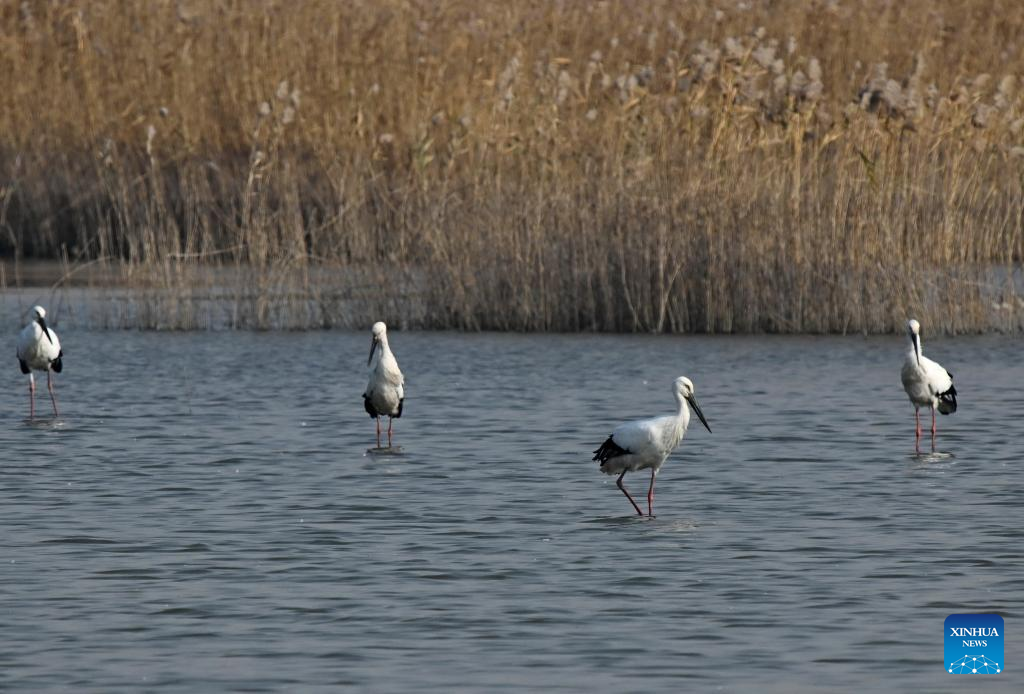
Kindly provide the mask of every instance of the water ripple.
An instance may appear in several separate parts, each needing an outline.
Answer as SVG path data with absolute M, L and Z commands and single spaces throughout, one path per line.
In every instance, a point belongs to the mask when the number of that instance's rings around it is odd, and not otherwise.
M 678 691 L 685 688 L 756 691 L 959 689 L 940 669 L 942 620 L 951 612 L 999 611 L 1010 626 L 1024 608 L 1019 502 L 1024 486 L 1019 450 L 1023 373 L 1015 339 L 933 340 L 928 346 L 963 382 L 960 411 L 939 419 L 939 454 L 913 454 L 913 412 L 899 386 L 900 340 L 394 334 L 393 344 L 409 377 L 406 414 L 394 424 L 401 455 L 372 452 L 375 432 L 358 399 L 364 385 L 365 334 L 165 334 L 88 332 L 61 336 L 74 351 L 58 381 L 63 415 L 26 422 L 24 385 L 15 372 L 0 398 L 8 417 L 0 433 L 0 521 L 4 526 L 4 642 L 0 666 L 15 689 L 113 691 L 524 691 Z M 659 476 L 655 519 L 637 518 L 611 478 L 599 474 L 588 453 L 624 418 L 665 412 L 672 406 L 669 381 L 682 373 L 693 377 L 715 434 L 694 428 Z M 1021 690 L 1023 668 L 1008 668 L 999 683 Z M 627 474 L 628 487 L 643 497 L 647 477 Z M 307 373 L 281 364 L 320 364 L 323 371 Z M 101 356 L 112 354 L 124 362 L 112 370 Z

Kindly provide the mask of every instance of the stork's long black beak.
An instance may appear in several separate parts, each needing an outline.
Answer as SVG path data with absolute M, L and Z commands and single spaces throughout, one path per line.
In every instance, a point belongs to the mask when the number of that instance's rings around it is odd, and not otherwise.
M 52 339 L 49 334 L 45 321 L 45 319 L 41 317 L 37 317 L 37 322 L 41 327 L 44 334 L 47 338 L 51 345 L 53 343 Z
M 912 337 L 916 360 L 919 367 L 921 366 L 921 355 L 920 336 L 916 334 L 913 334 Z
M 712 433 L 710 428 L 694 395 L 691 395 L 686 398 L 688 402 L 695 412 L 702 423 L 709 432 Z
M 377 348 L 378 341 L 375 335 L 371 340 L 371 347 L 368 358 L 367 365 L 368 366 L 371 364 L 375 349 Z

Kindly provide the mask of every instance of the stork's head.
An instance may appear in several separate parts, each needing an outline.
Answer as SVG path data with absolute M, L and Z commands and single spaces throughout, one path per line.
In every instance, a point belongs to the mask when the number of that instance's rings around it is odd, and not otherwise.
M 686 377 L 679 377 L 674 381 L 677 392 L 685 397 L 691 397 L 695 391 L 694 385 L 690 379 Z
M 50 335 L 45 320 L 46 311 L 43 307 L 36 305 L 32 310 L 35 322 L 39 325 L 42 330 L 42 332 L 46 337 L 48 341 L 52 344 L 53 340 Z
M 387 339 L 386 334 L 386 326 L 384 322 L 378 321 L 372 326 L 371 331 L 372 335 L 370 351 L 367 364 L 370 365 L 372 362 L 374 354 L 381 342 L 386 343 Z
M 917 364 L 920 366 L 921 353 L 920 330 L 920 323 L 914 319 L 910 319 L 907 323 L 908 336 L 910 340 Z
M 687 402 L 697 415 L 700 420 L 707 430 L 711 432 L 710 428 L 695 397 L 695 390 L 693 382 L 688 377 L 679 377 L 674 381 L 674 386 L 677 397 L 681 398 Z

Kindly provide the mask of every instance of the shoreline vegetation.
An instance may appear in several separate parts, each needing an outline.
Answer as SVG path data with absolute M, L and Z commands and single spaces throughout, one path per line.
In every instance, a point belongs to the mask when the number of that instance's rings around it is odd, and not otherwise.
M 897 331 L 912 314 L 932 333 L 1024 330 L 1024 2 L 929 0 L 558 2 L 370 0 L 219 0 L 54 2 L 29 0 L 0 7 L 0 291 L 42 285 L 52 294 L 80 288 L 119 300 L 93 302 L 96 325 L 161 329 L 366 327 L 380 319 L 396 327 L 477 330 L 714 333 L 879 333 Z

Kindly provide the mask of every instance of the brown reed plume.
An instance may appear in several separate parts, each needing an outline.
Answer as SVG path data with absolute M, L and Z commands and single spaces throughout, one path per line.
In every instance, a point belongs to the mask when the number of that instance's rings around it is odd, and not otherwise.
M 470 329 L 707 332 L 889 332 L 912 313 L 937 331 L 1020 330 L 1023 324 L 1024 190 L 1024 5 L 1014 0 L 977 3 L 936 0 L 645 2 L 410 0 L 111 1 L 65 2 L 29 0 L 0 6 L 0 252 L 9 263 L 47 257 L 100 265 L 122 287 L 94 310 L 97 324 L 159 328 L 364 326 L 378 317 L 403 326 Z

